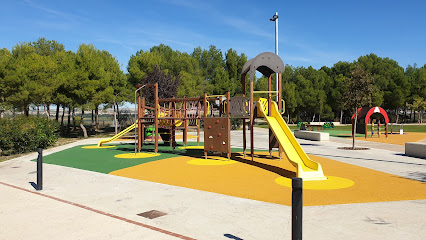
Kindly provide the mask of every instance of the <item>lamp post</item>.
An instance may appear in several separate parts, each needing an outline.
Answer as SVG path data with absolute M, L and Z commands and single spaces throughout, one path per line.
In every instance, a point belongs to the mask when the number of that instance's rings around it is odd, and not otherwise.
M 278 55 L 278 12 L 276 12 L 272 17 L 270 20 L 275 22 L 275 54 Z M 278 92 L 278 73 L 276 73 L 276 89 Z M 280 100 L 278 98 L 278 93 L 276 98 L 277 100 L 277 104 Z

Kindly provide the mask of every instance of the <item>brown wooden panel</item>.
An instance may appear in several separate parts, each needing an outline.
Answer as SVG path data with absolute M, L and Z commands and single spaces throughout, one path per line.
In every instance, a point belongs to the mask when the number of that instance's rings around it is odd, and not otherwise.
M 213 117 L 209 118 L 204 118 L 204 151 L 212 151 L 223 152 L 230 153 L 230 119 L 223 117 Z

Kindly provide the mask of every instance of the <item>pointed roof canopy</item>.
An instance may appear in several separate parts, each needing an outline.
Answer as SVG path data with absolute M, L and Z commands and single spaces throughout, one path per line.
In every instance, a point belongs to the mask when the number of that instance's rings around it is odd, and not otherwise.
M 358 119 L 364 120 L 365 124 L 368 124 L 369 121 L 372 114 L 378 113 L 382 115 L 386 124 L 390 123 L 389 122 L 389 119 L 387 114 L 385 110 L 383 108 L 379 107 L 365 107 L 361 108 L 358 108 Z M 351 119 L 354 121 L 355 115 L 354 113 Z
M 249 77 L 250 81 L 253 81 L 254 77 L 256 71 L 258 71 L 267 77 L 275 73 L 283 73 L 285 68 L 283 62 L 279 56 L 273 53 L 269 52 L 265 52 L 260 54 L 246 62 L 246 63 L 243 67 L 241 74 L 245 74 L 249 71 Z

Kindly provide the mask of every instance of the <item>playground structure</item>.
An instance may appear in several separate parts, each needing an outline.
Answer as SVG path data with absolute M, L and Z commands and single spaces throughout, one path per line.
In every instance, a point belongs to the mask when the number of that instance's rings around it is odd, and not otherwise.
M 356 131 L 354 131 L 355 126 L 355 114 L 351 117 L 352 127 L 352 135 L 356 133 L 365 134 L 365 138 L 367 138 L 368 128 L 368 124 L 371 123 L 372 129 L 372 137 L 374 134 L 374 120 L 378 121 L 377 122 L 377 134 L 380 138 L 380 130 L 385 130 L 386 139 L 388 136 L 388 128 L 389 120 L 388 116 L 386 112 L 383 108 L 379 107 L 361 107 L 363 108 L 358 108 L 357 113 L 357 122 Z M 382 122 L 384 125 L 384 129 L 380 129 Z
M 206 159 L 210 151 L 226 154 L 229 161 L 231 155 L 230 138 L 230 121 L 234 118 L 242 119 L 243 125 L 243 154 L 246 159 L 246 145 L 246 121 L 250 122 L 250 152 L 251 160 L 254 161 L 254 121 L 256 117 L 265 118 L 269 126 L 269 152 L 271 156 L 273 148 L 278 148 L 280 160 L 283 150 L 291 164 L 297 168 L 297 176 L 305 180 L 326 180 L 320 164 L 310 159 L 295 138 L 282 117 L 283 111 L 283 105 L 281 87 L 281 77 L 284 70 L 284 63 L 278 55 L 269 52 L 265 52 L 248 61 L 243 67 L 241 75 L 242 91 L 242 96 L 230 97 L 229 91 L 224 95 L 208 96 L 206 92 L 202 97 L 190 98 L 177 98 L 159 99 L 158 94 L 158 83 L 142 85 L 138 85 L 135 94 L 136 108 L 136 123 L 124 131 L 135 129 L 135 154 L 141 151 L 145 138 L 145 128 L 154 125 L 154 152 L 158 153 L 158 144 L 160 134 L 164 142 L 169 142 L 171 147 L 175 150 L 176 142 L 175 138 L 177 130 L 183 130 L 183 141 L 186 147 L 188 130 L 195 127 L 197 131 L 197 142 L 200 143 L 200 134 L 201 120 L 204 124 L 204 154 Z M 268 78 L 268 91 L 254 91 L 254 76 L 257 70 Z M 154 100 L 149 107 L 146 100 L 142 95 L 141 89 L 147 90 L 152 87 L 154 91 Z M 214 116 L 209 106 L 212 100 L 219 104 L 217 116 Z M 278 72 L 278 83 L 277 90 L 272 91 L 272 76 Z M 250 82 L 250 95 L 246 98 L 246 78 L 248 74 Z M 268 94 L 268 98 L 255 98 L 254 94 L 264 94 Z M 274 94 L 279 97 L 278 103 L 272 100 Z M 108 141 L 103 141 L 99 146 Z M 118 138 L 114 136 L 111 140 Z

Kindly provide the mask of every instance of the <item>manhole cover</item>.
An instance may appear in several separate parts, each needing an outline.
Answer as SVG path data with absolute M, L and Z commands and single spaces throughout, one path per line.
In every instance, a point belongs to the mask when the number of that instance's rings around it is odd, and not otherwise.
M 150 219 L 152 219 L 157 218 L 168 214 L 165 213 L 157 210 L 152 210 L 150 211 L 149 211 L 138 214 L 136 215 L 140 216 Z

